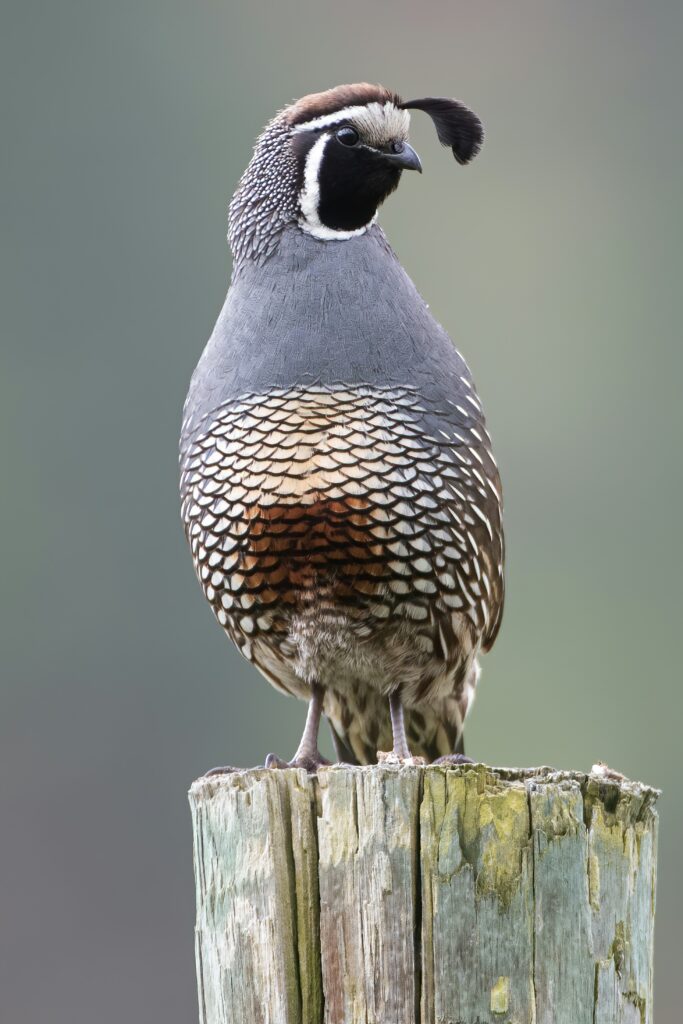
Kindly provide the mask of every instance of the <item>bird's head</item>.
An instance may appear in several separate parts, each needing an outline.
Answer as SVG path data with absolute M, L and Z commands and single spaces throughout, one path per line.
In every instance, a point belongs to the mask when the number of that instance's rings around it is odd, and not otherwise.
M 420 159 L 408 141 L 409 109 L 421 109 L 431 116 L 441 143 L 450 147 L 458 163 L 467 164 L 479 151 L 483 137 L 482 125 L 476 115 L 455 100 L 431 97 L 407 102 L 381 86 L 364 83 L 342 86 L 306 96 L 284 109 L 270 122 L 257 142 L 251 161 L 231 202 L 229 238 L 236 260 L 251 256 L 260 262 L 273 252 L 282 229 L 288 223 L 296 223 L 304 231 L 323 241 L 340 241 L 363 233 L 374 221 L 379 206 L 397 187 L 403 170 L 422 170 Z

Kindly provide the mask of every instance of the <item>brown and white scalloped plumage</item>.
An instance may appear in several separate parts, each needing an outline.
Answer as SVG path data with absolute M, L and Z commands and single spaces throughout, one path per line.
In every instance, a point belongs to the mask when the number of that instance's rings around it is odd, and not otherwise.
M 392 743 L 387 697 L 398 690 L 407 714 L 407 733 L 413 754 L 434 758 L 454 751 L 478 681 L 478 654 L 489 649 L 498 633 L 503 604 L 503 544 L 500 483 L 481 409 L 467 368 L 431 317 L 377 227 L 350 243 L 307 238 L 297 224 L 297 198 L 302 179 L 286 141 L 292 127 L 366 104 L 401 104 L 397 95 L 363 85 L 302 99 L 269 124 L 231 207 L 231 240 L 238 264 L 250 265 L 241 295 L 229 300 L 193 381 L 184 419 L 181 464 L 182 515 L 200 583 L 217 619 L 243 654 L 280 690 L 307 700 L 314 685 L 324 691 L 323 710 L 330 720 L 340 753 L 365 764 Z M 346 251 L 351 282 L 369 271 L 379 291 L 367 315 L 354 317 L 347 350 L 353 369 L 344 374 L 345 360 L 316 350 L 347 343 L 329 316 Z M 401 315 L 405 341 L 376 339 L 391 315 L 392 300 Z M 297 336 L 296 316 L 319 333 L 303 355 L 286 339 Z M 391 364 L 392 354 L 400 361 L 401 343 L 418 359 L 415 370 L 397 371 Z M 349 281 L 339 280 L 339 306 L 347 310 Z M 290 280 L 294 294 L 311 289 L 306 300 L 285 297 Z M 273 283 L 261 294 L 260 285 L 272 267 Z M 277 278 L 278 253 L 290 269 Z M 367 351 L 367 372 L 354 362 Z M 267 189 L 275 179 L 282 193 Z

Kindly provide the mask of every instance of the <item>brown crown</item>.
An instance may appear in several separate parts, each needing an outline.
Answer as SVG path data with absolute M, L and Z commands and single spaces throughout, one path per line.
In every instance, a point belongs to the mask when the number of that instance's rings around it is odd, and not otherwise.
M 366 105 L 373 102 L 384 104 L 391 101 L 397 105 L 401 103 L 400 96 L 382 86 L 368 83 L 358 83 L 338 86 L 334 88 L 305 96 L 295 102 L 282 113 L 285 119 L 293 125 L 300 124 L 321 116 L 327 115 L 350 106 Z

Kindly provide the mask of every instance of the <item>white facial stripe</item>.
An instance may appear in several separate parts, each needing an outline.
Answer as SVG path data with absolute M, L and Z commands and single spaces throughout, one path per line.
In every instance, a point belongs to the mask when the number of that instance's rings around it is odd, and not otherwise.
M 318 117 L 310 121 L 299 124 L 295 126 L 294 131 L 299 132 L 321 129 L 337 123 L 354 120 L 366 112 L 366 106 L 362 105 L 348 107 L 332 113 Z
M 397 107 L 391 102 L 383 104 L 374 102 L 364 105 L 351 106 L 295 126 L 294 131 L 299 132 L 322 129 L 338 123 L 351 122 L 369 142 L 376 140 L 380 143 L 397 139 L 407 139 L 410 118 L 408 112 Z
M 302 230 L 322 240 L 342 240 L 357 236 L 362 235 L 374 221 L 374 216 L 370 223 L 358 229 L 347 231 L 331 229 L 321 222 L 318 211 L 320 195 L 319 172 L 325 149 L 331 137 L 324 134 L 311 148 L 307 154 L 304 172 L 304 181 L 299 200 L 301 215 L 299 223 Z
M 317 221 L 319 224 L 318 209 L 320 191 L 318 177 L 320 167 L 326 146 L 330 137 L 325 135 L 316 141 L 307 154 L 304 172 L 304 183 L 300 195 L 300 208 L 303 219 L 312 223 Z

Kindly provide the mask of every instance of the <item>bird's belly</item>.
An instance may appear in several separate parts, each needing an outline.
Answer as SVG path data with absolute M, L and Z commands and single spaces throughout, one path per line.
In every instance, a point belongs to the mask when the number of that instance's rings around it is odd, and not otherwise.
M 313 680 L 352 684 L 362 677 L 384 692 L 400 684 L 418 702 L 470 664 L 488 615 L 484 583 L 468 583 L 470 576 L 487 572 L 485 544 L 471 551 L 474 539 L 459 520 L 468 515 L 465 462 L 443 457 L 444 442 L 425 435 L 414 414 L 420 402 L 410 390 L 321 388 L 248 397 L 218 413 L 207 431 L 196 440 L 185 460 L 182 477 L 183 514 L 199 579 L 219 621 L 243 651 L 277 684 L 294 691 Z

